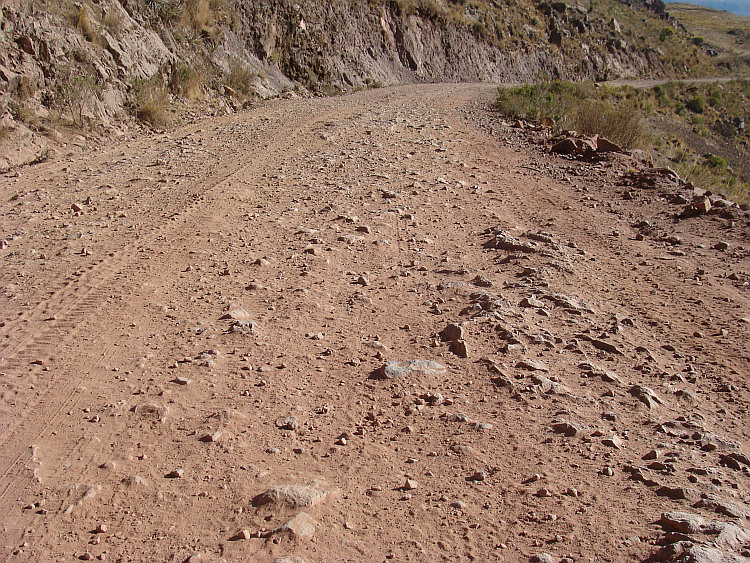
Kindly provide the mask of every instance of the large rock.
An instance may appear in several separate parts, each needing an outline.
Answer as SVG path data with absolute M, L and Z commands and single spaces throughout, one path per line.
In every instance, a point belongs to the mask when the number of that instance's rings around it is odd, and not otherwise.
M 252 504 L 257 507 L 269 504 L 286 505 L 292 508 L 304 508 L 311 507 L 319 503 L 326 498 L 327 492 L 320 490 L 314 486 L 294 485 L 284 485 L 269 488 L 267 491 L 258 495 L 253 499 Z

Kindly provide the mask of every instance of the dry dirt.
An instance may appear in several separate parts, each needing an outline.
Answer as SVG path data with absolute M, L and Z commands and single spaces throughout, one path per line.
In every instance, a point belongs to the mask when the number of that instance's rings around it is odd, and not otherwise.
M 2 559 L 13 561 L 276 561 L 526 561 L 542 553 L 541 561 L 634 561 L 649 557 L 662 539 L 713 542 L 740 559 L 748 555 L 747 518 L 750 514 L 749 407 L 750 231 L 747 212 L 736 208 L 675 222 L 674 194 L 690 194 L 676 183 L 651 189 L 620 185 L 637 162 L 624 156 L 593 165 L 548 155 L 543 134 L 513 129 L 482 109 L 495 90 L 489 85 L 435 85 L 373 90 L 338 98 L 277 100 L 240 114 L 204 120 L 162 134 L 142 135 L 7 174 L 0 185 L 1 290 L 0 357 L 0 499 Z M 656 522 L 672 510 L 739 525 L 733 537 L 701 534 Z M 378 379 L 387 361 L 436 361 L 446 369 L 412 371 L 394 379 Z M 466 344 L 444 342 L 439 333 L 454 322 Z

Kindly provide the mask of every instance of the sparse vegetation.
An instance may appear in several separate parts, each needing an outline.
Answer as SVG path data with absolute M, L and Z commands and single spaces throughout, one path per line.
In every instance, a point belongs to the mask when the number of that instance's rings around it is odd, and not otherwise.
M 202 94 L 205 82 L 204 74 L 198 70 L 186 63 L 179 63 L 171 71 L 169 82 L 170 91 L 175 95 L 184 99 L 193 100 L 199 98 Z
M 169 92 L 160 75 L 155 75 L 148 79 L 136 79 L 132 80 L 129 102 L 131 111 L 138 119 L 154 126 L 161 127 L 168 125 L 170 121 L 170 101 Z
M 68 113 L 74 126 L 82 129 L 86 123 L 88 115 L 91 111 L 94 98 L 101 93 L 101 88 L 92 75 L 84 72 L 79 69 L 67 68 L 62 71 L 62 79 L 58 80 L 55 95 L 55 101 L 62 113 Z
M 224 83 L 237 94 L 244 97 L 249 96 L 253 90 L 252 85 L 253 80 L 258 76 L 257 72 L 253 71 L 245 62 L 233 57 L 228 60 L 229 67 L 229 71 L 224 78 Z
M 599 134 L 627 148 L 633 148 L 640 145 L 643 137 L 643 131 L 641 112 L 625 97 L 621 100 L 615 100 L 617 92 L 613 90 L 597 88 L 591 83 L 556 82 L 545 83 L 500 89 L 495 104 L 497 110 L 511 117 L 541 121 L 550 120 L 559 129 L 573 129 L 585 134 Z
M 500 88 L 495 104 L 497 110 L 511 117 L 538 121 L 551 120 L 557 129 L 573 129 L 585 134 L 599 134 L 627 148 L 640 147 L 653 150 L 654 160 L 673 166 L 683 178 L 703 188 L 726 194 L 740 201 L 750 201 L 750 174 L 748 150 L 750 141 L 750 85 L 750 81 L 732 81 L 720 84 L 712 83 L 689 85 L 679 82 L 672 82 L 646 89 L 627 87 L 596 86 L 590 83 L 548 82 L 509 88 Z M 716 144 L 720 138 L 721 154 L 706 154 L 708 137 Z M 662 141 L 673 130 L 678 132 L 669 144 Z

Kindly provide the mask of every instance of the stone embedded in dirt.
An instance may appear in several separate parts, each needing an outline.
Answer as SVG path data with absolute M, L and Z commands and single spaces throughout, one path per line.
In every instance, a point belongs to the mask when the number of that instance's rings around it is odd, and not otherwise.
M 537 248 L 535 244 L 521 242 L 504 231 L 499 229 L 491 229 L 484 234 L 491 235 L 492 238 L 483 244 L 483 248 L 502 250 L 510 252 L 516 252 L 533 253 L 537 252 Z
M 250 531 L 246 529 L 244 529 L 239 531 L 229 539 L 232 541 L 236 541 L 247 540 L 251 539 L 252 535 Z
M 611 383 L 622 386 L 624 384 L 621 378 L 614 372 L 610 370 L 603 370 L 600 376 L 602 380 L 607 383 Z
M 613 354 L 619 355 L 623 355 L 622 351 L 613 344 L 609 342 L 599 339 L 593 338 L 585 334 L 579 333 L 575 337 L 589 342 L 596 348 L 603 351 Z
M 549 368 L 542 362 L 538 360 L 523 359 L 516 363 L 516 367 L 520 369 L 524 369 L 530 371 L 536 371 L 549 372 Z
M 308 508 L 316 505 L 325 499 L 328 493 L 319 489 L 314 486 L 304 485 L 282 485 L 273 487 L 253 498 L 252 505 L 257 507 L 269 504 L 281 504 L 286 505 L 292 508 Z
M 131 410 L 134 414 L 143 416 L 156 418 L 165 423 L 169 410 L 169 406 L 161 406 L 151 403 L 143 403 L 133 407 Z
M 281 526 L 270 531 L 267 535 L 267 537 L 278 535 L 287 535 L 293 539 L 310 539 L 315 533 L 315 527 L 317 523 L 310 515 L 305 512 L 301 512 Z
M 464 340 L 456 340 L 451 342 L 449 348 L 452 353 L 457 356 L 461 358 L 468 358 L 469 353 L 467 345 Z
M 307 563 L 306 560 L 301 557 L 297 556 L 284 556 L 286 557 L 279 558 L 274 560 L 273 563 Z
M 571 390 L 564 385 L 536 373 L 531 376 L 531 379 L 536 391 L 545 394 L 569 395 Z
M 490 279 L 482 275 L 477 275 L 472 281 L 473 284 L 478 287 L 492 287 L 494 284 Z
M 536 491 L 535 496 L 542 498 L 548 498 L 554 496 L 554 492 L 553 494 L 549 489 L 545 488 L 541 488 Z
M 182 469 L 178 469 L 171 471 L 165 475 L 165 478 L 173 479 L 177 479 L 182 478 L 184 474 L 184 470 Z
M 745 519 L 750 519 L 750 505 L 732 502 L 709 493 L 705 493 L 699 501 L 693 505 L 696 508 L 704 508 L 732 518 Z
M 538 299 L 534 295 L 529 297 L 525 298 L 518 304 L 522 308 L 535 308 L 539 309 L 544 308 L 544 303 Z
M 145 485 L 146 483 L 144 479 L 137 475 L 132 475 L 134 476 L 129 476 L 123 479 L 122 483 L 129 487 L 136 486 Z
M 190 384 L 192 380 L 189 378 L 181 376 L 178 376 L 171 381 L 174 383 L 180 385 L 185 386 Z
M 402 487 L 402 489 L 408 491 L 415 490 L 419 488 L 419 482 L 413 479 L 407 479 Z
M 667 531 L 673 531 L 688 534 L 698 533 L 719 534 L 723 526 L 722 523 L 709 520 L 701 516 L 690 513 L 680 512 L 667 512 L 662 514 L 659 524 Z
M 728 553 L 709 545 L 704 545 L 688 540 L 681 540 L 674 543 L 671 543 L 659 549 L 648 561 L 659 561 L 665 563 L 746 563 L 747 558 L 743 556 L 739 556 L 733 553 Z
M 577 435 L 581 430 L 579 426 L 572 423 L 566 422 L 562 422 L 560 423 L 556 423 L 551 426 L 554 432 L 563 434 L 567 437 L 572 437 Z
M 530 563 L 558 563 L 558 559 L 555 558 L 551 555 L 545 552 L 534 555 L 528 559 Z
M 617 449 L 620 449 L 624 446 L 623 441 L 620 437 L 616 435 L 612 435 L 612 436 L 603 440 L 602 439 L 602 443 L 607 446 Z
M 278 418 L 275 422 L 276 427 L 283 430 L 288 430 L 295 431 L 298 427 L 298 419 L 293 416 Z
M 658 404 L 663 404 L 663 400 L 656 395 L 654 391 L 647 387 L 639 385 L 633 385 L 628 392 L 650 408 L 652 408 Z
M 371 374 L 372 379 L 393 379 L 415 374 L 432 375 L 441 375 L 447 372 L 447 368 L 437 362 L 426 360 L 411 360 L 409 361 L 393 361 L 389 362 Z
M 98 466 L 100 467 L 99 468 L 111 471 L 114 471 L 116 468 L 116 462 L 112 461 L 107 461 Z
M 439 334 L 443 341 L 451 341 L 462 340 L 464 337 L 463 330 L 462 326 L 457 324 L 451 323 L 446 326 Z
M 208 434 L 202 436 L 199 441 L 207 443 L 215 443 L 220 441 L 226 437 L 226 433 L 222 431 L 215 431 L 215 432 Z
M 223 315 L 220 319 L 223 320 L 248 321 L 252 320 L 251 316 L 245 309 L 241 308 L 235 308 Z
M 682 487 L 675 487 L 663 486 L 656 490 L 657 495 L 669 498 L 673 500 L 679 500 L 692 498 L 694 496 L 693 492 L 689 489 Z

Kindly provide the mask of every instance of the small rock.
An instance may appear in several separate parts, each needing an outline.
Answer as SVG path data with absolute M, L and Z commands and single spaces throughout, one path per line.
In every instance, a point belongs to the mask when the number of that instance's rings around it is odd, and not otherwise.
M 535 308 L 539 309 L 544 308 L 544 303 L 532 295 L 531 297 L 525 298 L 520 302 L 519 306 L 523 308 Z
M 487 478 L 487 472 L 483 470 L 477 470 L 469 477 L 468 478 L 469 481 L 476 481 L 474 482 L 485 481 Z
M 415 490 L 419 487 L 419 483 L 415 480 L 411 479 L 407 479 L 404 484 L 402 488 L 407 491 L 411 490 Z
M 285 485 L 273 487 L 253 498 L 252 502 L 253 506 L 259 507 L 268 504 L 284 504 L 294 508 L 304 508 L 311 507 L 319 503 L 326 498 L 327 493 L 318 489 L 314 486 L 302 485 Z
M 185 471 L 182 469 L 177 469 L 172 471 L 165 475 L 166 478 L 175 479 L 183 478 L 182 477 Z
M 612 435 L 611 437 L 603 440 L 602 443 L 607 446 L 617 449 L 621 449 L 623 446 L 623 440 L 616 435 Z
M 563 434 L 567 437 L 572 437 L 577 435 L 581 431 L 580 427 L 574 424 L 567 422 L 563 422 L 559 423 L 556 423 L 551 426 L 554 432 Z
M 276 420 L 275 425 L 280 429 L 284 430 L 288 430 L 295 431 L 298 427 L 298 421 L 296 417 L 292 416 L 283 417 Z
M 234 541 L 247 540 L 251 539 L 252 535 L 250 531 L 246 529 L 243 529 L 238 532 L 230 539 Z
M 654 391 L 647 387 L 639 385 L 635 385 L 630 388 L 629 393 L 648 406 L 648 408 L 652 408 L 658 404 L 663 404 L 663 401 L 656 395 Z
M 491 287 L 494 285 L 492 281 L 486 277 L 481 275 L 477 275 L 472 281 L 473 284 L 478 287 Z
M 439 363 L 427 360 L 412 360 L 410 361 L 393 361 L 389 362 L 374 372 L 371 377 L 377 379 L 393 379 L 413 374 L 434 375 L 443 375 L 448 369 Z
M 457 324 L 451 323 L 446 326 L 439 334 L 443 341 L 452 342 L 450 341 L 462 340 L 464 337 L 463 330 L 462 326 Z
M 310 515 L 304 512 L 301 512 L 281 526 L 271 531 L 268 536 L 284 534 L 296 539 L 310 539 L 315 533 L 315 527 L 317 523 Z
M 206 434 L 199 439 L 201 442 L 210 443 L 215 443 L 220 441 L 226 434 L 222 431 L 217 431 L 210 434 Z
M 549 372 L 549 368 L 542 362 L 537 360 L 524 359 L 519 361 L 516 365 L 517 368 L 524 369 L 531 371 L 536 371 Z

